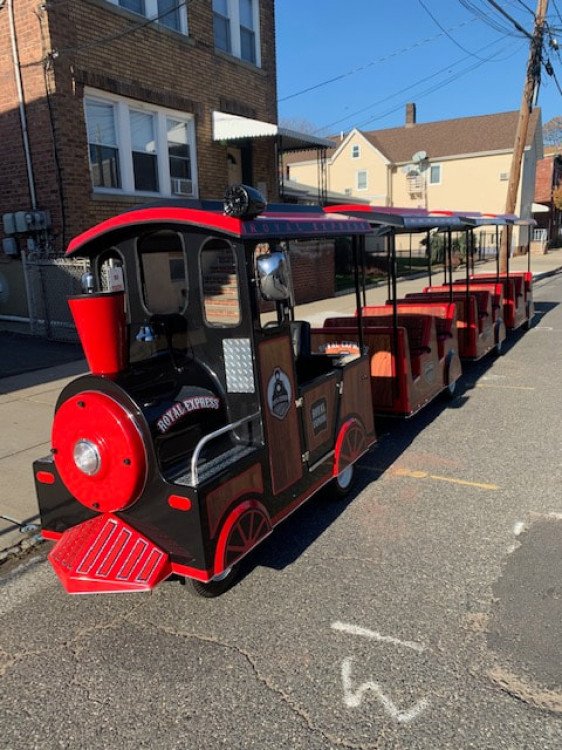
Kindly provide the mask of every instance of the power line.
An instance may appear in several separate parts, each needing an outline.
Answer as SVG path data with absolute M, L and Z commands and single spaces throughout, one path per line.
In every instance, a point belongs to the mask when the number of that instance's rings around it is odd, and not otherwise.
M 494 0 L 486 0 L 487 3 L 493 7 L 500 13 L 509 20 L 516 29 L 532 40 L 533 38 L 532 34 L 527 31 L 521 24 L 509 14 Z
M 514 2 L 516 2 L 522 7 L 526 10 L 534 17 L 534 12 L 531 7 L 526 4 L 523 0 L 514 0 Z
M 468 25 L 477 19 L 472 18 L 454 26 L 442 33 L 419 40 L 411 45 L 394 51 L 384 56 L 370 62 L 364 65 L 355 67 L 348 71 L 278 99 L 278 103 L 283 102 L 301 95 L 315 90 L 353 75 L 357 73 L 401 55 L 442 37 L 448 31 L 457 29 Z
M 510 48 L 505 46 L 487 60 L 475 62 L 470 66 L 436 85 L 431 87 L 416 95 L 416 99 L 420 99 L 455 82 L 461 77 L 490 61 L 495 57 L 505 50 Z M 402 103 L 383 113 L 360 123 L 356 127 L 361 128 L 370 123 L 381 119 L 403 108 L 406 102 Z M 518 50 L 510 52 L 509 58 L 518 52 Z
M 422 78 L 390 95 L 378 100 L 350 113 L 343 117 L 329 123 L 316 130 L 315 133 L 329 129 L 336 125 L 347 121 L 356 116 L 390 100 L 401 94 L 422 84 L 436 77 L 462 63 L 469 59 L 470 55 L 466 55 L 430 74 Z M 478 50 L 481 51 L 490 47 L 489 43 Z M 496 45 L 501 39 L 491 43 Z M 507 38 L 504 35 L 503 39 Z
M 443 33 L 460 49 L 467 54 L 480 60 L 484 60 L 485 59 L 478 56 L 478 55 L 472 52 L 459 43 L 442 25 L 422 0 L 418 0 L 418 2 L 424 10 Z
M 556 3 L 555 0 L 551 0 L 559 19 L 562 24 L 562 16 L 559 9 L 558 8 Z
M 134 22 L 134 26 L 129 26 L 126 30 L 109 35 L 100 37 L 87 44 L 73 47 L 62 48 L 51 52 L 51 57 L 55 59 L 62 54 L 90 49 L 98 47 L 102 47 L 128 35 L 136 32 L 150 25 L 159 21 L 163 18 L 174 13 L 183 7 L 186 7 L 196 0 L 180 0 L 177 4 L 163 12 L 144 21 L 140 22 Z
M 326 130 L 341 122 L 347 121 L 351 118 L 367 110 L 371 109 L 392 99 L 408 90 L 416 87 L 425 82 L 466 61 L 471 56 L 467 55 L 441 69 L 392 94 L 351 113 L 346 116 L 324 126 L 315 131 L 317 133 L 321 131 Z M 461 71 L 455 75 L 415 95 L 417 99 L 421 98 L 453 82 L 463 75 L 470 72 L 475 68 L 480 66 L 486 62 L 499 62 L 513 56 L 519 51 L 521 45 L 518 45 L 516 49 L 510 51 L 510 54 L 498 60 L 494 59 L 505 50 L 510 48 L 504 47 L 485 60 L 481 61 L 474 65 Z M 403 102 L 380 115 L 374 117 L 370 117 L 366 120 L 354 125 L 354 127 L 361 127 L 366 124 L 382 118 L 399 110 L 403 107 L 405 102 Z M 478 53 L 504 40 L 508 35 L 504 35 L 502 39 L 497 40 L 478 49 Z
M 515 37 L 520 37 L 520 34 L 513 31 L 512 27 L 505 24 L 500 23 L 499 19 L 486 13 L 478 6 L 476 6 L 472 0 L 459 0 L 460 4 L 468 11 L 479 18 L 481 22 L 498 32 L 503 34 L 507 33 Z

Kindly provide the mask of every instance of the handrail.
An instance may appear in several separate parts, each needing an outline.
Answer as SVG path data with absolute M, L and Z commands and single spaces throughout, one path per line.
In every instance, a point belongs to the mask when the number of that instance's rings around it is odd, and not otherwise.
M 193 486 L 198 485 L 198 471 L 197 466 L 200 454 L 205 445 L 212 440 L 236 428 L 261 416 L 261 412 L 256 412 L 256 413 L 230 424 L 216 430 L 203 437 L 198 443 L 193 453 L 191 461 L 191 478 Z

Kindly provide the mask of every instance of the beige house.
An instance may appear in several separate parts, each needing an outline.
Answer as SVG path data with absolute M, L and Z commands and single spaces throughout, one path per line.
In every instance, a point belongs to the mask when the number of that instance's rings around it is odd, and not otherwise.
M 499 213 L 504 211 L 518 116 L 517 111 L 417 124 L 415 104 L 408 104 L 406 111 L 406 124 L 401 127 L 366 132 L 355 129 L 332 140 L 334 144 L 327 157 L 327 190 L 343 193 L 352 201 L 360 198 L 374 205 L 421 207 L 431 210 L 460 210 Z M 540 109 L 535 109 L 531 116 L 522 167 L 522 174 L 516 212 L 527 219 L 531 217 L 534 192 L 536 162 L 543 157 L 542 129 Z M 285 175 L 297 183 L 312 186 L 316 185 L 317 163 L 313 157 L 302 152 L 285 158 Z M 526 237 L 514 238 L 516 244 L 526 242 Z

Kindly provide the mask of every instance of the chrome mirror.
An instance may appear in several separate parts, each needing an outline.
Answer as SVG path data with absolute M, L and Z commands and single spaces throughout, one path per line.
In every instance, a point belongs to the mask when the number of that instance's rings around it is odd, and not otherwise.
M 276 251 L 258 256 L 256 263 L 259 286 L 260 292 L 263 299 L 269 301 L 282 301 L 291 299 L 291 280 L 290 269 L 288 259 L 283 252 Z

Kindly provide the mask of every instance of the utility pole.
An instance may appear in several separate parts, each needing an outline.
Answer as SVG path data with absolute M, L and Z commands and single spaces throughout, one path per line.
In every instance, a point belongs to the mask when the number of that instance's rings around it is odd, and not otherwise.
M 510 213 L 515 213 L 516 203 L 520 180 L 522 159 L 527 139 L 528 127 L 536 90 L 540 82 L 542 55 L 542 49 L 545 19 L 548 7 L 548 0 L 538 0 L 535 15 L 535 23 L 532 35 L 526 34 L 531 37 L 529 57 L 516 134 L 508 185 L 505 212 Z M 507 272 L 509 247 L 508 239 L 512 231 L 503 231 L 500 255 L 500 272 Z M 495 2 L 490 2 L 495 6 Z

